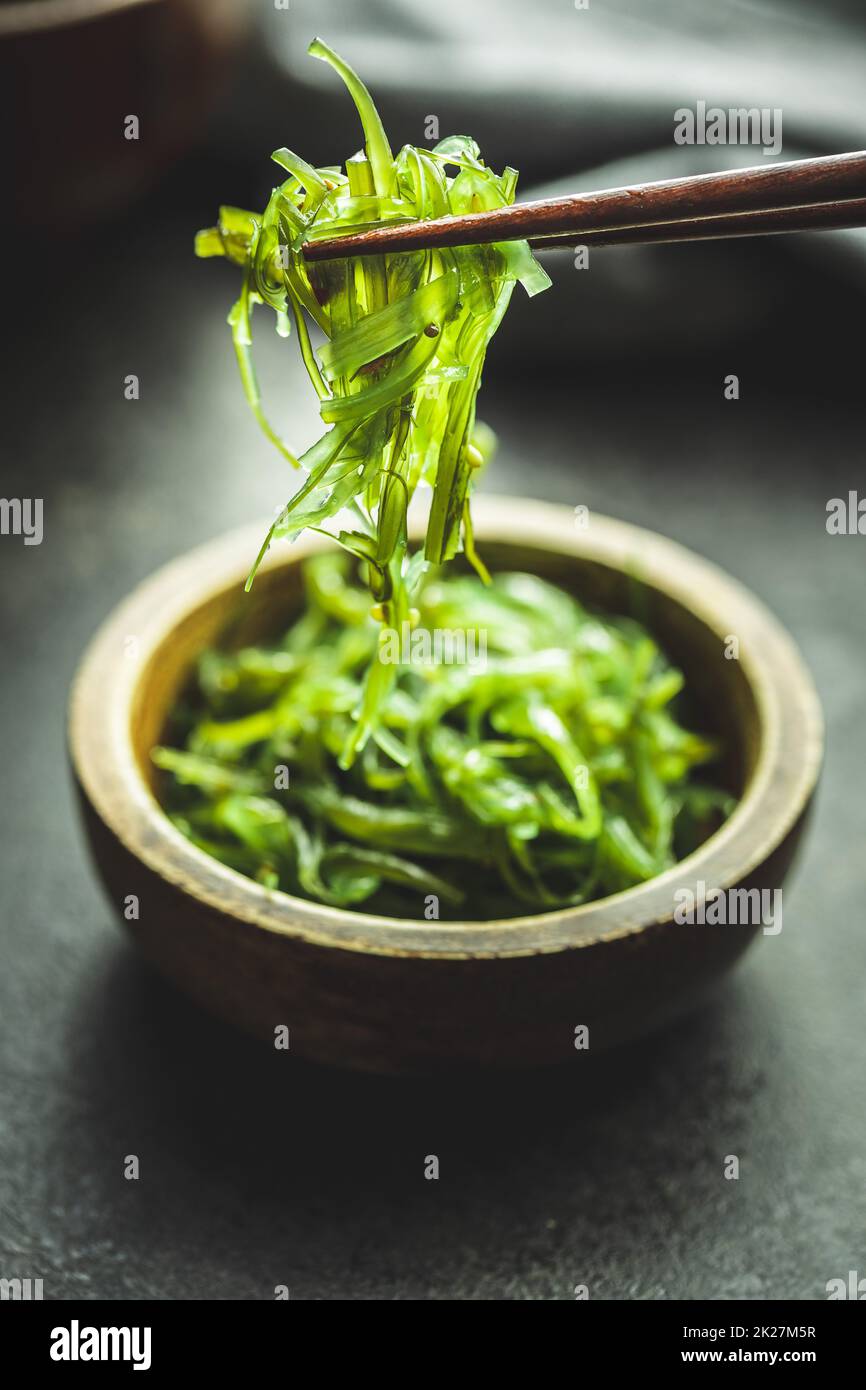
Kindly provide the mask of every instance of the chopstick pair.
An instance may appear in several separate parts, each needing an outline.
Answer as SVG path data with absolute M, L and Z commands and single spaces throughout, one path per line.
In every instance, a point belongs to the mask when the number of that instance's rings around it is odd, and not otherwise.
M 372 230 L 304 243 L 304 256 L 310 261 L 520 239 L 527 239 L 536 251 L 562 247 L 696 241 L 820 229 L 838 229 L 866 226 L 866 150 L 850 153 L 657 182 L 512 205 L 505 208 L 463 216 L 380 226 Z

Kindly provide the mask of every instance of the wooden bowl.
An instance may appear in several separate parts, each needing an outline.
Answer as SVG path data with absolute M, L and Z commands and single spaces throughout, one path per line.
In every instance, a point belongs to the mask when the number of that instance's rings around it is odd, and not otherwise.
M 394 919 L 332 908 L 266 889 L 200 852 L 173 827 L 158 803 L 149 755 L 202 650 L 213 643 L 257 640 L 287 625 L 300 602 L 300 562 L 327 542 L 315 536 L 273 548 L 249 596 L 241 587 L 264 528 L 253 525 L 197 550 L 157 572 L 113 612 L 94 638 L 77 673 L 71 700 L 71 753 L 93 856 L 109 895 L 148 959 L 206 1009 L 273 1044 L 277 1027 L 289 1027 L 291 1050 L 307 1058 L 362 1069 L 400 1073 L 469 1065 L 526 1066 L 569 1059 L 579 1025 L 587 1025 L 592 1049 L 641 1036 L 687 1008 L 736 959 L 763 924 L 705 925 L 675 920 L 679 889 L 780 888 L 792 858 L 822 763 L 822 717 L 811 680 L 788 634 L 752 595 L 712 565 L 659 535 L 595 515 L 582 531 L 569 509 L 515 499 L 480 498 L 475 505 L 477 534 L 488 565 L 538 572 L 602 609 L 639 616 L 684 671 L 708 729 L 720 732 L 729 750 L 723 776 L 742 799 L 728 822 L 687 859 L 648 883 L 578 908 L 494 921 L 449 923 Z

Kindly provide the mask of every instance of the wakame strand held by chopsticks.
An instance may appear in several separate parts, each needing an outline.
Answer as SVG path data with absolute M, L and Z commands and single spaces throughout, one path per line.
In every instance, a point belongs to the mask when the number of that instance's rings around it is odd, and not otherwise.
M 487 166 L 476 143 L 467 136 L 448 136 L 427 150 L 405 145 L 394 155 L 369 91 L 345 60 L 317 38 L 308 50 L 338 72 L 353 98 L 364 133 L 365 147 L 338 165 L 315 167 L 283 145 L 272 156 L 282 174 L 262 213 L 222 205 L 216 225 L 202 230 L 195 239 L 198 256 L 224 258 L 241 269 L 241 290 L 229 317 L 244 391 L 264 434 L 303 475 L 269 529 L 248 576 L 248 589 L 272 541 L 293 538 L 308 529 L 323 531 L 362 565 L 372 610 L 383 628 L 398 628 L 412 617 L 411 595 L 425 565 L 440 565 L 462 550 L 481 577 L 489 577 L 472 539 L 470 495 L 478 470 L 492 454 L 493 436 L 476 420 L 475 405 L 486 348 L 503 316 L 516 283 L 532 296 L 552 283 L 524 242 L 404 256 L 374 255 L 355 265 L 343 260 L 319 267 L 305 262 L 301 243 L 397 218 L 406 223 L 503 207 L 514 201 L 518 173 L 508 165 L 499 175 Z M 276 332 L 285 339 L 293 333 L 316 395 L 325 433 L 297 458 L 285 445 L 264 412 L 252 356 L 253 310 L 260 304 L 274 311 Z M 371 740 L 387 738 L 380 721 L 395 676 L 391 667 L 371 660 L 338 761 L 345 771 L 362 755 Z M 433 495 L 423 555 L 408 556 L 407 512 L 418 485 L 430 485 Z M 314 323 L 326 341 L 314 347 L 307 319 Z
M 458 216 L 382 226 L 346 236 L 305 242 L 302 251 L 308 262 L 434 247 L 452 247 L 548 236 L 565 236 L 752 212 L 766 212 L 866 197 L 866 150 L 824 157 L 649 183 L 500 207 Z

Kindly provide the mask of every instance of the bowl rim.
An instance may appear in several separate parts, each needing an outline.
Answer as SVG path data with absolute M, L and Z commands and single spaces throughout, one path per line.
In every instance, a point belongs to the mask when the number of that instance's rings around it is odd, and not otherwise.
M 660 534 L 592 512 L 587 529 L 578 529 L 571 507 L 525 499 L 487 495 L 472 501 L 477 541 L 519 545 L 592 561 L 630 574 L 679 603 L 724 642 L 734 633 L 739 638 L 739 664 L 754 698 L 760 731 L 756 762 L 740 802 L 726 823 L 685 859 L 645 883 L 580 906 L 504 919 L 444 923 L 382 916 L 324 905 L 264 887 L 199 850 L 174 827 L 142 776 L 131 736 L 131 719 L 138 683 L 168 633 L 212 598 L 242 584 L 267 524 L 244 525 L 162 566 L 113 609 L 87 646 L 74 679 L 69 706 L 69 748 L 75 776 L 91 808 L 128 852 L 196 902 L 238 922 L 313 945 L 397 957 L 466 959 L 546 954 L 631 935 L 672 919 L 677 889 L 726 890 L 741 882 L 776 850 L 804 814 L 816 785 L 823 753 L 823 719 L 815 687 L 792 639 L 761 601 L 714 564 Z M 304 534 L 291 546 L 273 546 L 261 567 L 268 572 L 294 565 L 330 544 L 326 538 Z M 416 514 L 409 522 L 415 537 L 423 535 L 423 520 Z

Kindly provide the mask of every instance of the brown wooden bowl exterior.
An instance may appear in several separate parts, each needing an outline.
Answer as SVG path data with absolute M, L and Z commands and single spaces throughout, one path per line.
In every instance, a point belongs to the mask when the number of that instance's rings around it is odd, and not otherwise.
M 408 1073 L 469 1065 L 526 1066 L 568 1059 L 578 1024 L 589 1026 L 591 1048 L 607 1047 L 640 1036 L 690 1006 L 742 952 L 761 926 L 696 925 L 674 921 L 677 889 L 780 888 L 792 858 L 821 766 L 823 731 L 820 707 L 810 678 L 788 635 L 754 597 L 712 565 L 660 536 L 598 515 L 581 531 L 569 509 L 517 499 L 480 498 L 474 503 L 478 541 L 492 565 L 533 569 L 614 613 L 634 607 L 676 660 L 731 750 L 726 775 L 743 793 L 733 817 L 694 854 L 649 883 L 583 907 L 498 921 L 441 923 L 384 918 L 327 907 L 262 888 L 199 851 L 173 827 L 156 800 L 148 756 L 203 647 L 222 639 L 249 640 L 288 620 L 300 597 L 299 562 L 326 542 L 315 536 L 272 549 L 248 597 L 241 587 L 262 530 L 247 527 L 165 566 L 116 609 L 95 636 L 79 668 L 70 703 L 70 749 L 90 843 L 102 880 L 119 913 L 130 894 L 139 900 L 139 917 L 126 923 L 150 960 L 192 998 L 217 1015 L 272 1043 L 278 1025 L 289 1027 L 292 1051 L 310 1059 L 368 1070 Z M 731 636 L 739 641 L 739 660 L 724 655 Z

